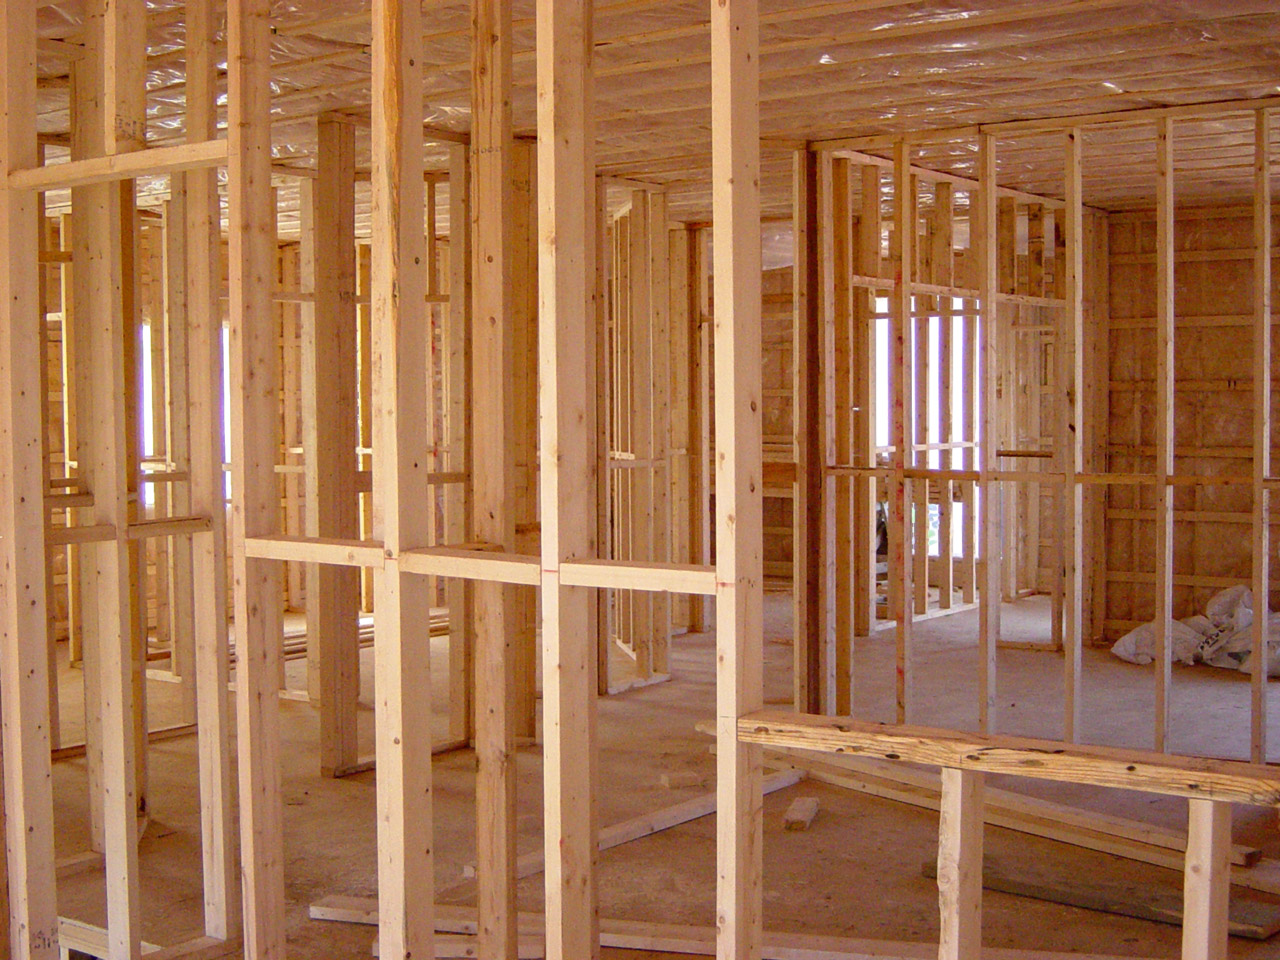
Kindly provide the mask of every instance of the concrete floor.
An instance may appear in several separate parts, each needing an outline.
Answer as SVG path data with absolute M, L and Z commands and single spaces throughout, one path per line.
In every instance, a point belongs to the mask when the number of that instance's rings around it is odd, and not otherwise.
M 937 942 L 936 886 L 921 876 L 921 863 L 936 856 L 937 815 L 809 781 L 766 797 L 765 914 L 769 929 L 865 938 Z M 374 774 L 322 781 L 316 765 L 317 719 L 309 704 L 285 700 L 281 707 L 288 922 L 291 957 L 367 957 L 375 929 L 308 920 L 307 905 L 328 894 L 375 896 Z M 713 715 L 714 649 L 711 635 L 680 637 L 672 645 L 673 682 L 623 693 L 600 703 L 601 823 L 607 825 L 696 796 L 714 786 L 713 758 L 694 724 Z M 199 837 L 194 737 L 154 744 L 150 751 L 151 823 L 141 845 L 144 937 L 159 944 L 175 943 L 200 934 Z M 605 852 L 600 865 L 601 911 L 606 917 L 714 925 L 714 818 L 709 817 Z M 1172 927 L 987 892 L 983 934 L 987 945 L 1149 957 L 1177 955 L 1180 932 Z M 916 658 L 919 723 L 971 729 L 976 723 L 976 614 L 968 612 L 918 625 Z M 1175 666 L 1176 750 L 1239 757 L 1247 743 L 1248 683 L 1244 674 Z M 1092 649 L 1085 651 L 1085 740 L 1142 747 L 1149 744 L 1153 673 Z M 1062 657 L 1048 652 L 1000 651 L 999 725 L 1002 732 L 1057 737 L 1060 729 Z M 474 760 L 463 751 L 435 762 L 436 890 L 452 888 L 474 856 Z M 988 827 L 988 850 L 1007 862 L 1055 863 L 1068 876 L 1106 875 L 1177 890 L 1181 879 L 1173 872 Z M 1171 825 L 1184 823 L 1186 804 L 1147 796 L 1002 779 L 996 785 Z M 858 642 L 855 658 L 857 714 L 868 719 L 890 719 L 893 703 L 893 636 L 891 631 Z M 76 759 L 56 764 L 54 777 L 58 855 L 86 850 L 84 764 Z M 771 594 L 766 600 L 767 699 L 777 702 L 790 697 L 789 598 Z M 541 829 L 541 759 L 536 749 L 524 749 L 519 758 L 520 853 L 538 848 Z M 90 872 L 60 883 L 59 913 L 95 924 L 104 921 L 103 878 Z M 1280 856 L 1274 811 L 1237 808 L 1236 839 Z M 1006 636 L 1019 639 L 1047 637 L 1047 604 L 1035 598 L 1006 609 Z M 822 809 L 808 833 L 783 833 L 780 820 L 788 802 L 800 795 L 819 797 Z M 79 674 L 62 667 L 63 742 L 79 739 Z M 174 685 L 150 683 L 152 726 L 178 721 Z M 360 723 L 365 750 L 372 751 L 372 651 L 365 650 Z M 1232 940 L 1233 959 L 1276 958 L 1278 945 Z M 542 876 L 520 883 L 521 909 L 541 910 Z M 658 778 L 671 771 L 693 771 L 702 781 L 686 789 L 666 790 Z M 433 667 L 445 670 L 446 640 L 433 640 Z M 303 661 L 289 663 L 290 686 L 303 687 Z M 445 735 L 443 692 L 435 694 L 438 735 Z M 615 951 L 632 960 L 658 954 Z

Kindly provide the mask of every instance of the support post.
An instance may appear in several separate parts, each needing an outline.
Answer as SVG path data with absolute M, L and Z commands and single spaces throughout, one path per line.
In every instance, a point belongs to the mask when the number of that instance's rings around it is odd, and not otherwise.
M 878 365 L 876 355 L 876 290 L 864 288 L 856 292 L 853 319 L 854 326 L 852 358 L 857 365 L 852 400 L 858 412 L 855 422 L 855 464 L 873 468 L 877 466 L 876 410 Z M 853 480 L 854 502 L 852 519 L 854 530 L 853 561 L 853 633 L 855 637 L 868 637 L 877 618 L 878 522 L 878 483 L 874 477 L 860 477 Z M 861 168 L 861 188 L 858 243 L 858 274 L 878 278 L 881 273 L 882 210 L 881 205 L 881 167 L 865 163 Z
M 821 408 L 822 326 L 819 254 L 819 153 L 806 147 L 795 151 L 793 201 L 794 266 L 792 376 L 793 442 L 797 464 L 793 503 L 793 661 L 794 705 L 798 711 L 816 714 L 822 712 L 819 628 L 823 573 L 819 560 L 822 537 L 824 465 Z
M 539 387 L 541 487 L 541 550 L 546 898 L 546 943 L 548 960 L 600 957 L 596 877 L 595 741 L 596 685 L 590 590 L 560 585 L 560 563 L 597 556 L 595 525 L 596 461 L 593 438 L 587 434 L 594 397 L 595 348 L 590 331 L 595 324 L 595 188 L 592 123 L 592 0 L 539 0 L 537 9 L 539 256 Z
M 905 476 L 905 471 L 915 466 L 912 402 L 912 291 L 916 222 L 915 182 L 910 169 L 911 147 L 906 140 L 898 140 L 894 148 L 895 195 L 894 254 L 899 266 L 891 303 L 892 329 L 890 340 L 892 387 L 893 490 L 890 506 L 890 577 L 897 585 L 896 630 L 896 722 L 907 723 L 911 717 L 914 583 L 915 575 L 914 551 L 927 550 L 927 542 L 912 542 L 911 508 L 913 482 Z
M 434 956 L 433 818 L 431 752 L 431 661 L 429 618 L 433 582 L 410 575 L 399 568 L 403 551 L 428 546 L 432 525 L 427 482 L 430 467 L 429 404 L 429 315 L 424 307 L 427 280 L 424 217 L 422 102 L 422 26 L 419 0 L 374 0 L 372 7 L 373 90 L 372 139 L 372 247 L 371 304 L 373 468 L 373 537 L 383 543 L 386 563 L 374 573 L 376 750 L 378 843 L 379 939 L 381 957 L 402 960 Z
M 232 567 L 236 645 L 236 705 L 242 876 L 244 897 L 244 949 L 246 960 L 279 960 L 285 955 L 285 902 L 278 693 L 282 627 L 281 564 L 247 556 L 245 538 L 275 536 L 281 521 L 275 466 L 279 448 L 279 400 L 280 370 L 276 322 L 272 303 L 276 224 L 271 182 L 270 117 L 270 33 L 268 0 L 229 0 L 227 15 L 228 47 L 228 176 L 232 520 Z
M 978 530 L 980 570 L 979 607 L 979 673 L 978 710 L 979 730 L 984 733 L 995 732 L 997 726 L 996 707 L 997 674 L 996 653 L 1000 635 L 1002 539 L 1001 521 L 1002 515 L 1000 482 L 991 478 L 999 466 L 997 454 L 999 443 L 999 387 L 1000 367 L 997 353 L 999 340 L 998 273 L 998 195 L 995 137 L 990 134 L 980 134 L 979 164 L 980 174 L 978 232 L 980 324 L 980 415 L 979 458 L 980 466 Z
M 1271 493 L 1265 481 L 1271 475 L 1272 455 L 1272 262 L 1272 216 L 1270 144 L 1270 116 L 1263 108 L 1255 113 L 1255 139 L 1253 320 L 1253 528 L 1252 589 L 1255 614 L 1252 625 L 1251 678 L 1251 759 L 1258 764 L 1268 760 L 1268 734 L 1269 618 L 1266 614 L 1270 607 Z
M 358 442 L 355 289 L 354 127 L 348 119 L 328 114 L 317 120 L 317 177 L 302 183 L 301 266 L 303 286 L 309 286 L 315 302 L 302 305 L 301 343 L 302 443 L 304 454 L 305 535 L 312 537 L 359 539 L 356 447 Z M 357 714 L 359 691 L 359 572 L 357 568 L 308 563 L 305 588 L 308 647 L 308 666 L 318 672 L 320 728 L 320 765 L 322 776 L 340 776 L 358 763 Z
M 472 0 L 472 240 L 474 252 L 472 339 L 473 406 L 472 421 L 473 536 L 510 553 L 515 545 L 514 426 L 512 387 L 512 312 L 516 308 L 511 275 L 515 260 L 511 212 L 514 201 L 511 103 L 512 25 L 511 0 Z M 517 620 L 516 599 L 512 586 L 483 581 L 476 583 L 476 717 L 479 952 L 483 958 L 513 957 L 517 949 L 515 854 L 516 751 L 514 698 Z
M 1081 685 L 1084 611 L 1084 488 L 1077 478 L 1085 470 L 1084 421 L 1084 274 L 1082 177 L 1082 129 L 1077 127 L 1065 132 L 1065 163 L 1066 205 L 1058 222 L 1065 228 L 1065 306 L 1058 349 L 1060 395 L 1060 412 L 1058 450 L 1060 469 L 1065 477 L 1056 501 L 1063 506 L 1060 522 L 1064 621 L 1063 637 L 1064 659 L 1064 741 L 1078 742 L 1083 714 Z
M 241 929 L 239 854 L 233 799 L 234 786 L 231 768 L 228 625 L 228 579 L 225 494 L 225 479 L 222 467 L 225 430 L 223 410 L 223 329 L 221 295 L 221 213 L 216 170 L 198 170 L 184 173 L 186 194 L 188 351 L 190 360 L 188 378 L 190 449 L 190 507 L 194 514 L 210 518 L 210 530 L 192 539 L 193 633 L 199 775 L 203 811 L 201 820 L 205 926 L 207 936 L 228 940 L 238 937 Z M 216 135 L 216 56 L 213 0 L 187 0 L 187 134 L 190 141 L 210 140 Z
M 1175 251 L 1174 247 L 1173 120 L 1166 115 L 1157 120 L 1157 161 L 1156 340 L 1155 411 L 1156 418 L 1155 490 L 1155 615 L 1156 637 L 1154 742 L 1156 751 L 1170 751 L 1171 690 L 1172 678 L 1170 649 L 1173 617 L 1174 535 L 1174 489 L 1168 481 L 1174 470 L 1174 342 L 1175 310 L 1174 295 Z
M 1232 806 L 1230 802 L 1190 799 L 1184 878 L 1183 934 L 1181 960 L 1226 960 L 1228 953 L 1228 912 L 1230 889 L 1230 863 Z
M 0 749 L 3 758 L 4 820 L 7 855 L 9 920 L 6 953 L 17 960 L 55 960 L 58 956 L 48 702 L 48 658 L 44 644 L 32 641 L 45 636 L 45 482 L 42 468 L 39 390 L 38 281 L 36 203 L 32 193 L 0 188 L 0 394 L 0 560 L 6 572 L 0 583 Z M 36 165 L 36 0 L 13 0 L 0 8 L 0 177 Z
M 717 956 L 723 960 L 759 960 L 762 943 L 762 799 L 760 747 L 738 742 L 737 718 L 763 707 L 762 413 L 759 68 L 759 15 L 756 0 L 711 0 L 713 269 L 716 319 L 714 336 L 716 471 L 717 825 Z

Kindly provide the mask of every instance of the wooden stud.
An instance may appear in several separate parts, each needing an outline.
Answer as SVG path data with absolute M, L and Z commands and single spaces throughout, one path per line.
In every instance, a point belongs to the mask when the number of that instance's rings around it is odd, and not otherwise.
M 269 4 L 264 0 L 228 0 L 228 165 L 229 243 L 232 536 L 232 561 L 236 640 L 236 705 L 241 855 L 244 901 L 244 949 L 247 960 L 277 960 L 285 955 L 285 907 L 278 690 L 282 604 L 280 563 L 247 557 L 245 538 L 274 535 L 279 531 L 280 507 L 274 468 L 279 448 L 279 363 L 272 300 L 272 271 L 275 261 L 275 209 L 271 198 Z
M 1255 175 L 1253 193 L 1254 259 L 1253 286 L 1253 448 L 1252 585 L 1254 616 L 1252 628 L 1251 669 L 1251 757 L 1254 763 L 1265 763 L 1268 758 L 1269 611 L 1270 607 L 1271 492 L 1264 481 L 1271 476 L 1272 412 L 1272 341 L 1271 322 L 1272 300 L 1272 215 L 1270 141 L 1270 116 L 1265 109 L 1255 113 Z
M 1060 518 L 1064 624 L 1062 640 L 1064 652 L 1064 741 L 1078 742 L 1083 714 L 1081 685 L 1084 611 L 1084 487 L 1074 479 L 1085 470 L 1084 405 L 1084 277 L 1082 174 L 1082 130 L 1073 127 L 1064 133 L 1066 208 L 1059 214 L 1066 244 L 1065 289 L 1067 304 L 1057 348 L 1059 389 L 1058 463 L 1070 482 L 1056 491 L 1063 510 Z
M 470 362 L 471 272 L 470 224 L 470 154 L 465 144 L 449 145 L 449 302 L 445 325 L 445 443 L 448 469 L 461 472 L 467 477 L 463 484 L 449 486 L 445 492 L 445 536 L 449 542 L 470 542 L 470 530 L 470 383 L 468 373 Z M 473 588 L 465 581 L 454 578 L 445 582 L 450 621 L 449 672 L 450 734 L 452 738 L 470 740 L 474 735 Z
M 511 90 L 511 0 L 472 0 L 472 236 L 473 250 L 472 432 L 473 536 L 511 551 L 515 541 L 515 520 L 509 508 L 514 499 L 513 419 L 511 387 L 514 238 L 509 212 L 513 209 Z M 517 943 L 515 888 L 515 717 L 512 703 L 516 608 L 513 590 L 501 584 L 480 582 L 476 586 L 476 668 L 477 842 L 481 956 L 514 956 Z
M 997 452 L 999 441 L 998 403 L 1000 370 L 997 359 L 999 312 L 996 296 L 998 289 L 998 214 L 996 145 L 994 136 L 984 134 L 979 137 L 979 162 L 981 186 L 976 196 L 979 209 L 977 243 L 973 245 L 979 257 L 979 331 L 981 364 L 979 457 L 980 461 L 979 506 L 977 525 L 981 579 L 979 590 L 979 675 L 978 708 L 979 729 L 986 734 L 997 728 L 996 706 L 997 674 L 996 651 L 1000 636 L 1002 546 L 1001 516 L 1001 484 L 990 477 L 999 467 Z
M 910 144 L 904 140 L 895 144 L 895 217 L 892 250 L 899 265 L 891 303 L 892 325 L 890 349 L 893 383 L 891 428 L 894 447 L 894 475 L 890 506 L 890 576 L 898 585 L 896 616 L 896 715 L 898 723 L 906 723 L 911 713 L 913 679 L 912 660 L 912 629 L 915 568 L 913 551 L 927 550 L 927 541 L 912 543 L 907 504 L 912 503 L 912 482 L 904 472 L 915 465 L 911 383 L 912 379 L 911 323 L 912 315 L 912 269 L 914 261 L 916 210 L 913 179 L 910 173 Z
M 1228 953 L 1228 913 L 1231 873 L 1230 859 L 1232 808 L 1231 803 L 1191 798 L 1188 802 L 1189 820 L 1184 875 L 1184 900 L 1182 930 L 1182 960 L 1226 960 Z
M 831 165 L 829 210 L 830 222 L 831 311 L 828 315 L 833 341 L 833 393 L 832 422 L 835 464 L 852 463 L 852 366 L 851 341 L 852 329 L 850 275 L 852 263 L 852 217 L 850 207 L 850 165 L 847 159 L 834 158 Z M 832 708 L 835 714 L 848 715 L 852 712 L 853 692 L 852 652 L 853 648 L 852 599 L 853 540 L 852 498 L 849 478 L 837 477 L 833 479 L 834 509 L 828 533 L 834 566 L 834 669 L 835 693 Z
M 858 410 L 856 420 L 855 463 L 874 467 L 877 461 L 876 412 L 878 364 L 876 353 L 876 290 L 863 288 L 856 292 L 854 310 L 854 355 L 856 364 L 853 401 Z M 853 631 L 855 637 L 869 636 L 876 618 L 878 552 L 877 483 L 869 478 L 859 478 L 854 482 Z M 864 163 L 861 168 L 861 200 L 858 242 L 858 273 L 877 278 L 881 273 L 881 249 L 882 219 L 880 167 Z
M 807 149 L 794 153 L 794 257 L 792 377 L 793 440 L 796 466 L 793 503 L 793 697 L 797 709 L 811 713 L 821 713 L 819 618 L 823 581 L 818 552 L 822 541 L 823 452 L 820 407 L 822 324 L 819 267 L 819 225 L 818 221 L 819 155 Z
M 1171 694 L 1172 678 L 1170 645 L 1173 618 L 1174 534 L 1174 488 L 1166 481 L 1174 472 L 1174 336 L 1175 314 L 1174 291 L 1174 243 L 1173 120 L 1165 115 L 1158 120 L 1156 142 L 1157 152 L 1156 355 L 1155 398 L 1156 431 L 1156 472 L 1155 615 L 1156 637 L 1154 742 L 1158 751 L 1170 751 Z
M 759 707 L 763 700 L 763 643 L 761 309 L 759 78 L 759 16 L 756 0 L 714 0 L 709 4 L 712 66 L 712 165 L 715 307 L 716 564 L 717 732 L 717 955 L 724 960 L 753 960 L 760 955 L 762 936 L 762 810 L 760 749 L 738 741 L 737 719 Z
M 594 144 L 591 120 L 593 3 L 589 0 L 539 0 L 538 17 L 539 344 L 539 386 L 541 485 L 541 560 L 545 769 L 546 956 L 552 960 L 599 957 L 600 945 L 595 873 L 597 816 L 595 805 L 595 657 L 588 589 L 564 586 L 559 575 L 562 562 L 592 558 L 598 553 L 595 526 L 583 519 L 594 517 L 596 457 L 587 431 L 589 406 L 594 402 L 595 347 L 588 331 L 595 323 L 595 227 L 589 214 L 595 209 Z
M 941 769 L 941 797 L 937 876 L 940 912 L 939 960 L 967 960 L 981 955 L 984 816 L 983 812 L 984 774 L 974 771 L 945 768 Z
M 44 644 L 25 642 L 45 634 L 45 551 L 43 537 L 30 533 L 44 530 L 45 512 L 39 424 L 38 243 L 34 195 L 12 190 L 0 190 L 0 316 L 3 320 L 0 355 L 0 556 L 7 572 L 1 583 L 0 706 L 6 829 L 9 934 L 4 951 L 17 960 L 54 960 L 58 955 L 48 701 L 48 659 Z M 21 0 L 6 4 L 0 14 L 0 176 L 36 163 L 36 1 Z
M 301 397 L 307 537 L 359 538 L 356 447 L 358 442 L 355 290 L 354 125 L 327 114 L 318 120 L 317 178 L 299 185 L 304 199 L 301 215 L 302 283 L 315 294 L 314 303 L 301 305 Z M 358 762 L 357 713 L 359 690 L 359 574 L 356 570 L 312 563 L 306 567 L 306 607 L 309 650 L 315 648 L 318 673 L 320 726 L 320 766 L 323 776 L 334 776 Z
M 223 399 L 223 325 L 219 294 L 221 286 L 221 217 L 216 171 L 202 170 L 185 173 L 186 211 L 186 274 L 189 366 L 188 375 L 190 450 L 190 508 L 209 519 L 210 533 L 192 539 L 193 633 L 199 773 L 202 803 L 201 850 L 203 860 L 205 935 L 226 941 L 238 938 L 241 927 L 239 857 L 235 827 L 230 737 L 227 544 L 224 475 L 222 469 L 224 434 Z M 187 133 L 190 138 L 212 137 L 217 130 L 215 21 L 212 0 L 187 0 L 186 36 L 191 44 L 187 62 Z
M 373 536 L 384 544 L 386 566 L 374 572 L 375 690 L 378 839 L 379 941 L 381 955 L 396 960 L 433 956 L 434 876 L 430 698 L 422 695 L 431 688 L 429 621 L 432 584 L 412 577 L 403 564 L 406 551 L 429 545 L 433 510 L 426 509 L 430 439 L 422 425 L 430 423 L 428 385 L 434 381 L 426 367 L 430 329 L 422 308 L 426 290 L 423 177 L 421 12 L 418 0 L 374 0 L 372 11 L 373 37 L 372 202 L 373 228 L 371 298 L 373 473 Z
M 938 299 L 939 348 L 938 393 L 938 443 L 946 445 L 953 441 L 952 418 L 953 308 L 951 296 L 943 296 Z M 954 206 L 953 189 L 951 183 L 938 183 L 935 188 L 935 200 L 931 260 L 932 282 L 950 286 L 955 281 L 953 242 Z M 952 530 L 955 498 L 953 484 L 948 480 L 939 480 L 938 485 L 939 494 L 938 575 L 940 609 L 950 609 L 953 605 L 955 570 Z M 945 449 L 940 453 L 939 462 L 946 470 L 954 467 L 954 450 Z
M 650 192 L 647 198 L 649 209 L 649 230 L 647 239 L 648 271 L 651 315 L 649 340 L 652 357 L 652 398 L 648 425 L 650 454 L 653 464 L 650 480 L 651 512 L 647 522 L 649 529 L 649 560 L 660 563 L 672 561 L 670 538 L 672 507 L 670 494 L 671 458 L 671 370 L 672 366 L 669 303 L 669 232 L 667 224 L 667 196 L 660 192 Z M 669 646 L 671 630 L 671 599 L 663 593 L 649 595 L 652 622 L 650 665 L 655 675 L 670 675 Z

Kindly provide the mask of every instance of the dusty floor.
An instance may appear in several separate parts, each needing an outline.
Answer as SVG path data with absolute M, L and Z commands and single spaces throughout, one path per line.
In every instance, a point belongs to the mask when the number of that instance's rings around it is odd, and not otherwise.
M 771 930 L 937 942 L 936 886 L 921 876 L 921 863 L 936 856 L 937 814 L 807 781 L 766 798 L 765 922 Z M 289 938 L 294 958 L 366 957 L 375 929 L 308 920 L 307 905 L 328 894 L 375 896 L 374 774 L 333 781 L 316 775 L 316 714 L 305 702 L 281 701 Z M 693 726 L 713 713 L 712 637 L 695 634 L 672 643 L 673 681 L 621 694 L 600 703 L 602 825 L 651 812 L 711 789 L 714 773 L 708 742 Z M 159 944 L 175 943 L 199 934 L 200 902 L 195 738 L 153 744 L 150 755 L 152 821 L 141 846 L 145 938 Z M 714 912 L 714 818 L 708 817 L 608 851 L 601 856 L 600 889 L 602 916 L 711 926 Z M 984 896 L 984 940 L 989 945 L 1151 957 L 1177 955 L 1179 929 L 990 892 Z M 976 721 L 976 614 L 968 612 L 918 625 L 918 722 L 972 729 Z M 1238 756 L 1247 742 L 1248 678 L 1208 668 L 1175 668 L 1175 748 L 1180 752 Z M 1151 670 L 1120 663 L 1103 650 L 1087 650 L 1085 740 L 1145 747 L 1150 741 Z M 1056 737 L 1060 730 L 1062 657 L 1050 652 L 1000 651 L 999 726 L 1003 732 Z M 474 851 L 473 758 L 463 751 L 435 761 L 436 884 L 440 892 L 458 883 Z M 1065 875 L 1106 874 L 1178 889 L 1176 873 L 988 827 L 988 850 L 1008 863 L 1023 858 L 1060 863 Z M 891 630 L 859 642 L 855 658 L 857 713 L 867 718 L 888 719 L 893 704 L 893 638 Z M 997 785 L 1177 825 L 1186 817 L 1183 803 L 1130 794 L 1004 781 Z M 58 855 L 86 850 L 84 761 L 70 760 L 55 765 Z M 790 693 L 789 602 L 783 595 L 767 598 L 767 698 L 783 701 Z M 541 758 L 534 748 L 519 757 L 520 851 L 534 850 L 541 841 Z M 101 923 L 105 910 L 101 875 L 83 874 L 60 883 L 60 914 Z M 1236 838 L 1280 855 L 1274 811 L 1237 808 Z M 1035 640 L 1048 633 L 1046 606 L 1035 599 L 1006 609 L 1006 636 Z M 808 833 L 782 832 L 782 810 L 799 794 L 819 797 L 822 809 Z M 63 741 L 80 738 L 78 673 L 62 667 Z M 152 726 L 177 721 L 174 685 L 150 683 Z M 364 651 L 361 727 L 367 750 L 372 750 L 371 650 Z M 1280 956 L 1280 946 L 1232 939 L 1232 958 L 1251 960 Z M 660 786 L 661 773 L 677 770 L 700 773 L 702 784 L 672 791 Z M 521 882 L 521 909 L 541 910 L 541 875 Z M 445 639 L 433 640 L 433 666 L 445 669 Z M 290 686 L 303 687 L 303 661 L 289 663 Z M 439 733 L 444 734 L 443 697 L 435 696 Z M 1272 707 L 1280 716 L 1280 684 L 1272 684 Z M 656 954 L 616 951 L 633 960 Z

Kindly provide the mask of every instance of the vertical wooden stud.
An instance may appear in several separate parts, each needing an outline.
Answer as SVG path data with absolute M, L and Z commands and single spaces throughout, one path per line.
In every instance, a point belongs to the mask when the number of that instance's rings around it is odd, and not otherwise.
M 1232 807 L 1230 803 L 1191 798 L 1188 802 L 1189 818 L 1184 874 L 1184 890 L 1182 960 L 1226 960 L 1228 953 L 1228 912 L 1230 889 L 1230 862 Z
M 1252 627 L 1251 740 L 1251 759 L 1256 763 L 1265 763 L 1268 757 L 1268 733 L 1269 617 L 1264 613 L 1270 609 L 1271 494 L 1265 480 L 1271 475 L 1272 399 L 1272 265 L 1271 261 L 1272 223 L 1270 140 L 1270 116 L 1264 108 L 1255 114 L 1255 176 L 1253 198 L 1254 239 L 1253 316 L 1253 528 L 1252 589 L 1255 614 Z
M 1163 115 L 1157 122 L 1156 144 L 1157 148 L 1156 355 L 1155 397 L 1156 433 L 1156 491 L 1155 608 L 1156 642 L 1154 738 L 1156 750 L 1166 752 L 1170 749 L 1171 694 L 1172 678 L 1170 645 L 1173 616 L 1173 579 L 1174 489 L 1168 481 L 1174 470 L 1174 338 L 1175 316 L 1174 289 L 1174 247 L 1173 120 Z
M 998 330 L 998 205 L 995 137 L 989 134 L 980 134 L 980 188 L 977 194 L 979 209 L 976 250 L 979 257 L 979 330 L 981 366 L 979 459 L 980 467 L 978 530 L 981 583 L 979 590 L 979 680 L 978 703 L 979 727 L 983 733 L 996 732 L 996 651 L 1000 633 L 1002 546 L 1001 520 L 1002 516 L 1000 483 L 991 477 L 999 465 L 997 454 L 999 441 L 998 406 L 1000 368 L 997 356 Z
M 890 507 L 890 576 L 898 585 L 896 616 L 896 717 L 898 723 L 910 722 L 912 693 L 912 628 L 915 572 L 914 551 L 927 550 L 927 542 L 912 542 L 909 506 L 912 502 L 912 481 L 903 473 L 915 465 L 912 405 L 912 269 L 914 262 L 916 211 L 913 178 L 910 171 L 910 145 L 901 139 L 894 146 L 894 167 L 895 215 L 893 247 L 898 270 L 891 303 L 892 331 L 890 338 L 891 367 L 893 376 L 892 415 L 893 465 L 894 473 Z
M 716 568 L 717 728 L 717 954 L 720 960 L 757 960 L 762 942 L 762 807 L 760 747 L 738 743 L 737 719 L 763 705 L 762 415 L 759 76 L 759 18 L 756 0 L 712 0 L 710 15 L 712 83 L 712 165 L 715 307 Z
M 984 774 L 977 771 L 942 768 L 941 773 L 941 798 L 937 873 L 940 911 L 939 960 L 968 960 L 981 955 L 984 816 L 983 812 Z

